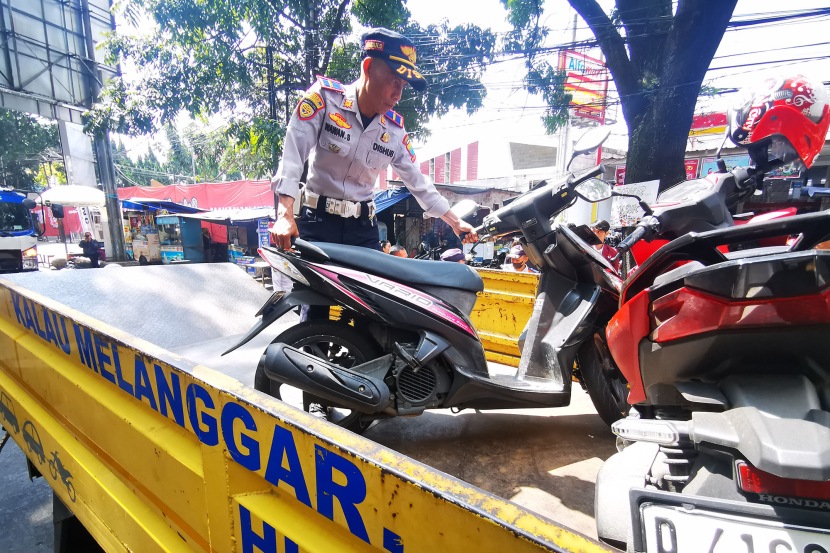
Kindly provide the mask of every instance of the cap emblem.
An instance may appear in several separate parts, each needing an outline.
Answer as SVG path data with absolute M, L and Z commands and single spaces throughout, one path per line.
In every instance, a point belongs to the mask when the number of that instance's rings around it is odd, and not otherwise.
M 417 55 L 414 47 L 408 46 L 401 46 L 400 48 L 404 55 L 409 59 L 412 64 L 416 64 Z
M 366 40 L 364 46 L 364 50 L 373 50 L 382 51 L 384 48 L 384 42 L 377 40 Z

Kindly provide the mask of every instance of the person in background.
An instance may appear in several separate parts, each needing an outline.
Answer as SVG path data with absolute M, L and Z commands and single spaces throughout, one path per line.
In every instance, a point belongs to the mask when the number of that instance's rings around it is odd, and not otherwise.
M 391 244 L 388 240 L 382 240 L 380 245 L 381 247 L 381 251 L 386 254 L 390 254 Z
M 507 259 L 511 262 L 507 263 L 503 266 L 503 270 L 511 272 L 530 273 L 535 274 L 539 272 L 528 266 L 528 257 L 525 252 L 522 245 L 518 244 L 513 246 L 507 255 Z
M 619 271 L 620 259 L 611 260 L 617 256 L 618 250 L 604 243 L 610 229 L 610 224 L 605 220 L 598 220 L 590 225 L 590 228 L 601 242 L 602 243 L 593 247 Z
M 202 237 L 203 249 L 204 261 L 208 263 L 213 262 L 213 245 L 209 229 L 207 228 L 202 228 Z
M 404 258 L 408 258 L 406 251 L 404 247 L 399 245 L 391 246 L 389 253 L 394 256 Z
M 90 268 L 99 268 L 99 252 L 100 246 L 98 242 L 91 239 L 91 233 L 86 232 L 83 239 L 79 244 L 85 256 L 90 259 Z
M 418 252 L 417 248 L 413 248 L 410 253 L 409 258 L 413 258 L 417 257 L 418 253 Z
M 462 250 L 458 248 L 453 248 L 445 251 L 440 256 L 442 261 L 455 262 L 459 263 L 466 264 L 466 257 Z

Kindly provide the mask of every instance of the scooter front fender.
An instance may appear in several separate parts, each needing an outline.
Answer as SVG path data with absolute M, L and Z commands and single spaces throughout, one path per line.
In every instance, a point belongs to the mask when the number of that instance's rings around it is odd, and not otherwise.
M 294 307 L 306 305 L 333 306 L 335 302 L 310 289 L 299 289 L 287 293 L 281 292 L 275 292 L 263 306 L 258 313 L 260 320 L 234 345 L 222 354 L 223 356 L 235 350 L 248 342 Z

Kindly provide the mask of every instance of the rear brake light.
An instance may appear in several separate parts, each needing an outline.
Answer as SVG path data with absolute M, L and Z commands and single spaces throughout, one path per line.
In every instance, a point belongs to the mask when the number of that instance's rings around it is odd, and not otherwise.
M 824 482 L 783 478 L 760 470 L 740 460 L 736 465 L 739 487 L 746 492 L 760 494 L 830 500 L 830 482 Z
M 682 288 L 652 302 L 651 319 L 652 340 L 656 342 L 665 342 L 716 330 L 739 329 L 763 326 L 788 326 L 818 324 L 830 324 L 830 289 L 818 295 L 810 295 L 788 298 L 763 298 L 747 301 L 738 301 L 716 297 L 690 288 Z
M 310 286 L 309 282 L 291 262 L 266 248 L 259 248 L 258 252 L 263 259 L 273 268 L 293 280 L 301 283 Z
M 23 254 L 24 257 L 36 257 L 37 255 L 37 251 L 35 246 L 24 251 Z

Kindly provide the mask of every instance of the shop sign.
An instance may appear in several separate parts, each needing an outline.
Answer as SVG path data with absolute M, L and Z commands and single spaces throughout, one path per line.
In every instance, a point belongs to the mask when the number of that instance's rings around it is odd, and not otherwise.
M 686 180 L 692 180 L 697 178 L 698 168 L 700 159 L 685 159 L 685 164 Z
M 609 74 L 604 62 L 576 51 L 562 51 L 559 56 L 558 68 L 566 73 L 565 89 L 571 96 L 570 106 L 574 111 L 574 117 L 589 119 L 596 121 L 603 121 L 605 116 L 605 107 Z
M 625 184 L 625 171 L 626 165 L 616 166 L 615 178 L 615 184 L 621 186 Z

